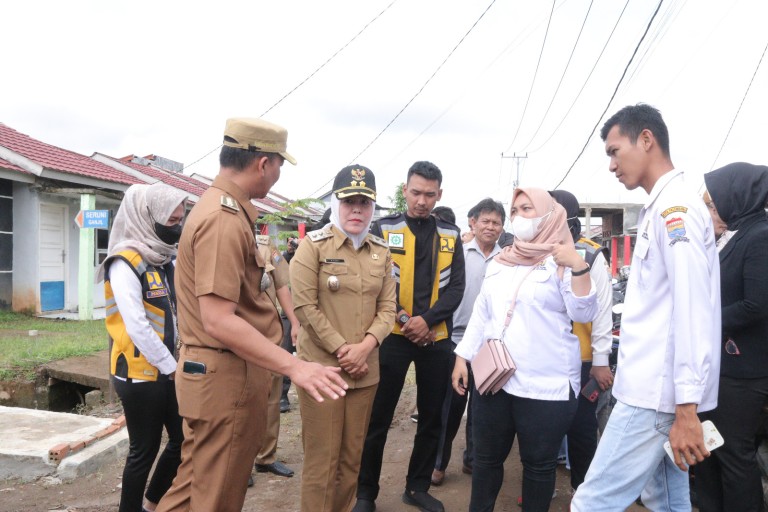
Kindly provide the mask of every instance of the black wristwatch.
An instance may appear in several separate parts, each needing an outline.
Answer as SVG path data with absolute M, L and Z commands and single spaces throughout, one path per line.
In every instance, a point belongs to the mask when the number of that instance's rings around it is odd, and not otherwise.
M 587 267 L 579 271 L 572 271 L 572 277 L 576 277 L 581 276 L 588 273 L 590 270 L 590 266 L 589 264 L 585 262 Z
M 410 318 L 410 316 L 406 313 L 401 313 L 397 318 L 397 320 L 400 325 L 404 325 Z

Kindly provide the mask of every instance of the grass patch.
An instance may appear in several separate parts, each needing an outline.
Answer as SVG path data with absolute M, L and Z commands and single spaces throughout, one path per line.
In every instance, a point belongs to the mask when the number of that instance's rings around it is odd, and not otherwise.
M 44 319 L 22 314 L 5 311 L 0 311 L 0 380 L 6 380 L 33 377 L 38 367 L 49 362 L 73 356 L 87 355 L 107 348 L 107 333 L 103 320 L 80 321 Z M 28 333 L 31 329 L 39 331 L 38 336 L 31 337 Z

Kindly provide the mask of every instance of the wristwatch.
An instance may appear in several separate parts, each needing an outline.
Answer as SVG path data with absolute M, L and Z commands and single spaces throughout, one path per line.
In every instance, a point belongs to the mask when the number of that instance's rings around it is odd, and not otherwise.
M 589 264 L 585 262 L 586 266 L 585 268 L 579 271 L 572 271 L 572 277 L 576 277 L 581 276 L 588 273 L 590 270 L 590 266 Z
M 401 313 L 397 318 L 397 320 L 400 325 L 404 325 L 410 318 L 410 316 L 406 313 Z

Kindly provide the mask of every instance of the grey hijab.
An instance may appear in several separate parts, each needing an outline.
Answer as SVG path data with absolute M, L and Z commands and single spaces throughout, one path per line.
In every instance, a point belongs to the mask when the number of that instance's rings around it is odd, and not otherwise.
M 132 249 L 139 253 L 146 262 L 156 267 L 169 263 L 177 251 L 176 245 L 169 245 L 159 239 L 154 228 L 155 222 L 165 224 L 175 209 L 187 199 L 187 193 L 159 182 L 151 185 L 139 184 L 129 186 L 114 220 L 109 240 L 107 258 L 127 249 Z M 98 269 L 96 280 L 98 282 L 104 279 L 104 263 Z

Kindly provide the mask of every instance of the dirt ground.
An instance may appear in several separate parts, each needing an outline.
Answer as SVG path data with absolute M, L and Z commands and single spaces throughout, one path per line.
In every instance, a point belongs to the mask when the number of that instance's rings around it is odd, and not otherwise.
M 62 483 L 46 477 L 30 483 L 11 481 L 0 482 L 0 512 L 64 511 L 71 512 L 117 512 L 123 461 L 109 465 L 96 474 L 67 483 Z M 282 478 L 266 473 L 254 473 L 255 486 L 248 490 L 243 511 L 289 512 L 299 510 L 302 455 L 300 433 L 300 419 L 293 388 L 289 396 L 294 406 L 290 412 L 281 415 L 282 421 L 277 457 L 295 470 L 297 474 L 292 478 Z M 414 511 L 418 509 L 403 504 L 401 498 L 416 425 L 408 418 L 415 405 L 415 389 L 413 384 L 406 384 L 388 439 L 382 468 L 381 491 L 377 504 L 377 512 Z M 444 502 L 447 512 L 467 511 L 472 477 L 461 473 L 461 453 L 465 446 L 463 425 L 455 442 L 453 455 L 443 485 L 432 489 L 431 493 Z M 506 463 L 505 481 L 496 504 L 496 512 L 521 511 L 516 502 L 520 494 L 522 470 L 516 445 Z M 550 512 L 567 512 L 570 499 L 569 475 L 564 466 L 559 466 L 557 480 L 557 495 L 552 501 Z M 646 509 L 633 505 L 627 511 L 638 512 Z

